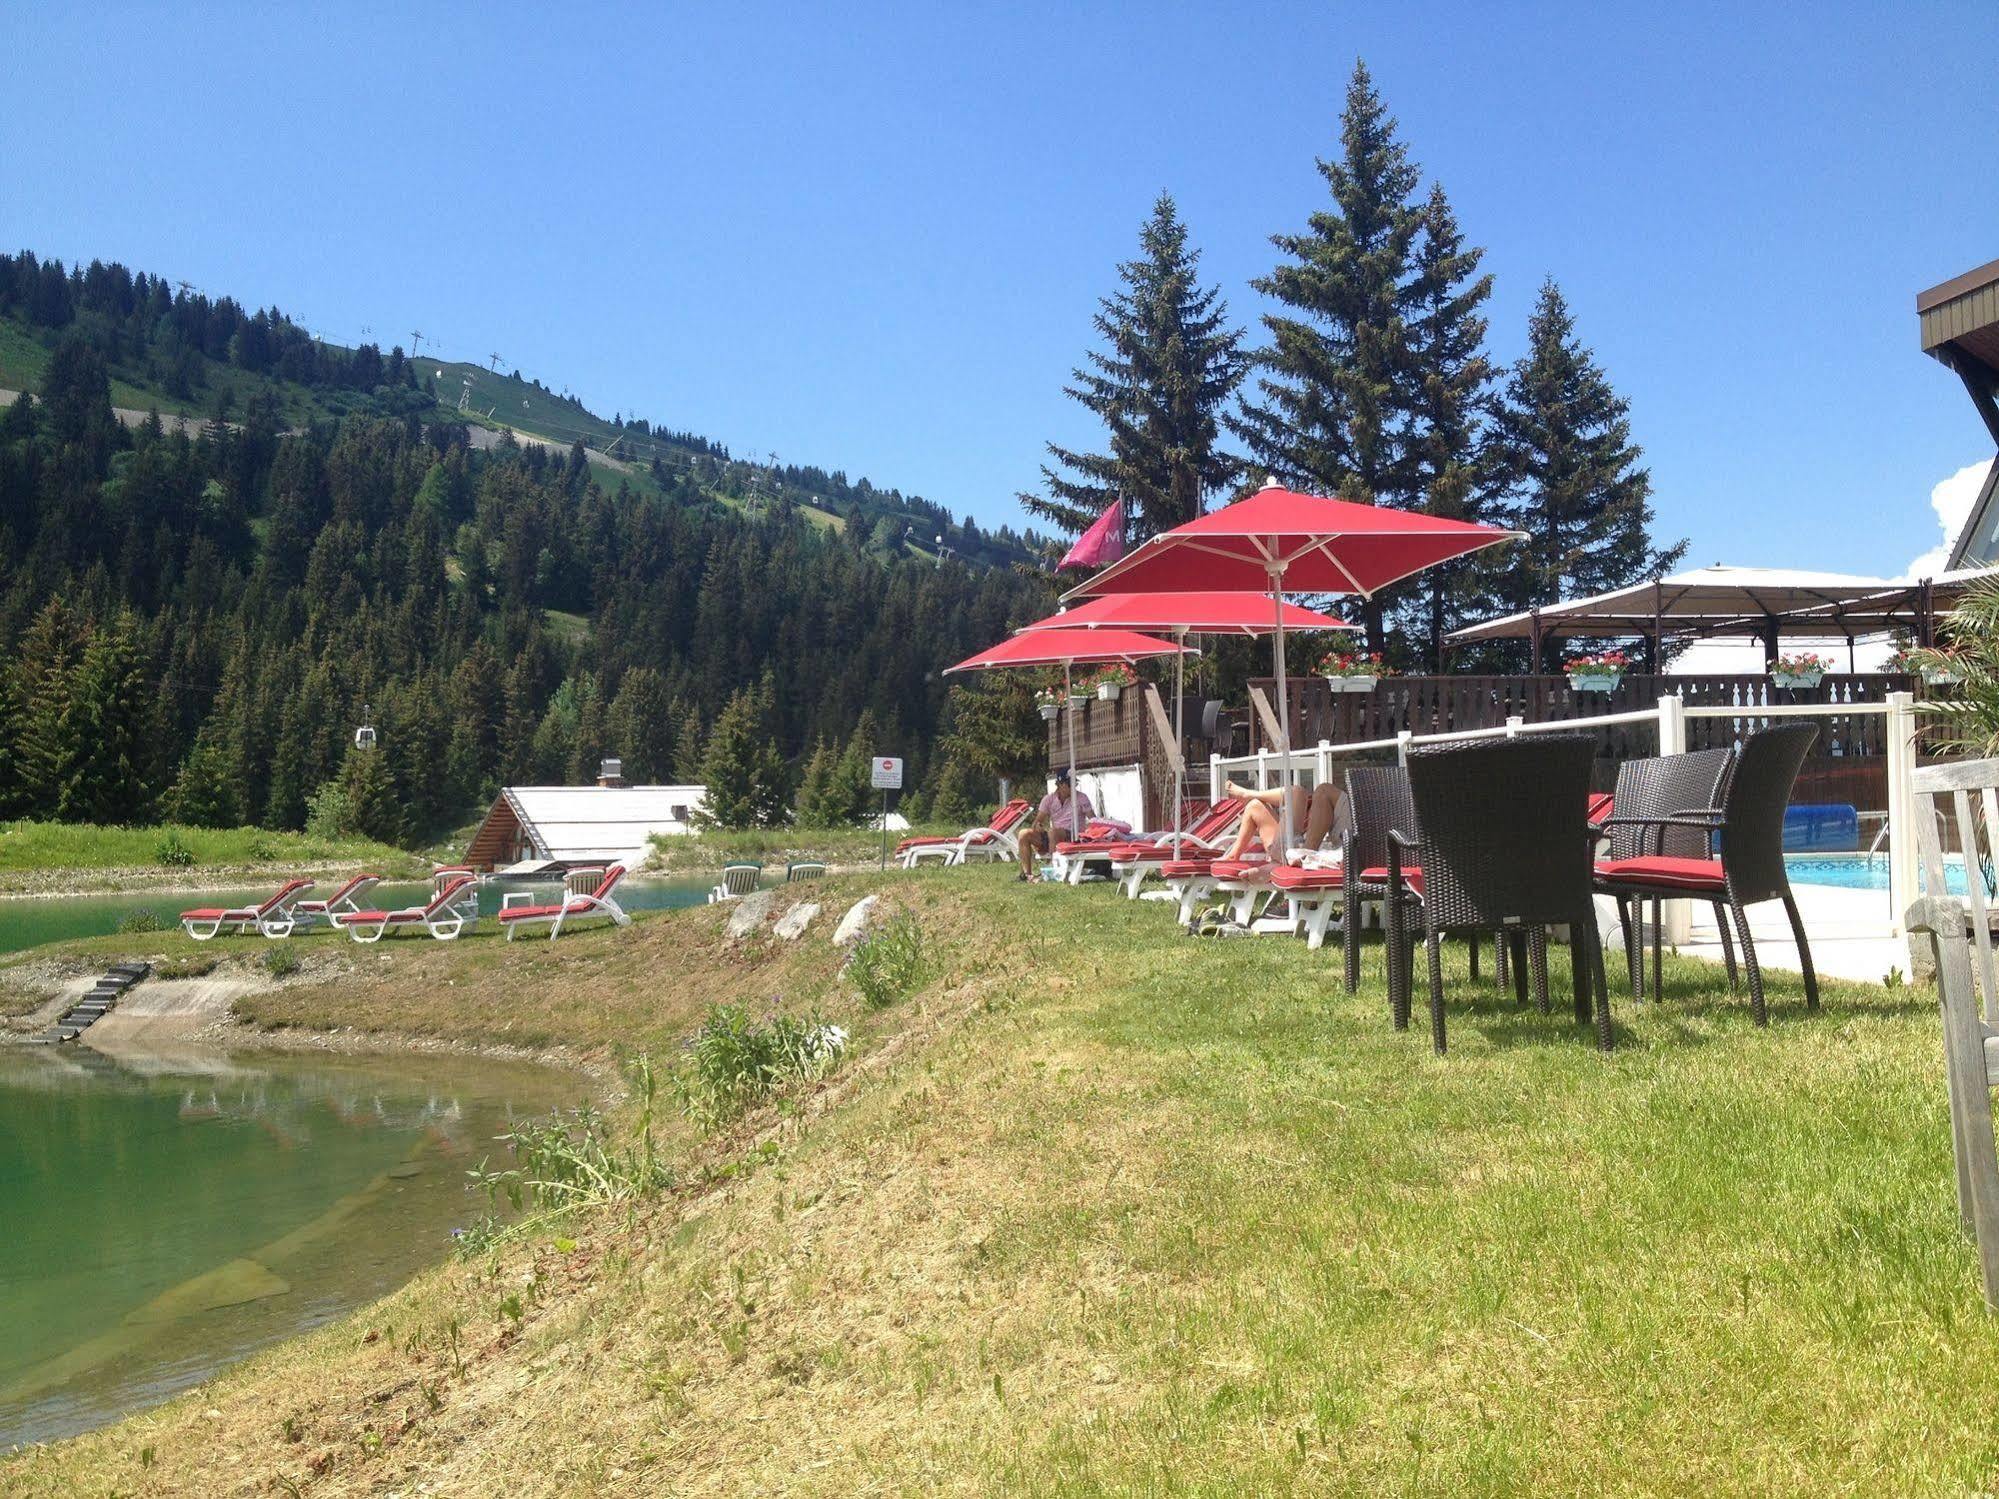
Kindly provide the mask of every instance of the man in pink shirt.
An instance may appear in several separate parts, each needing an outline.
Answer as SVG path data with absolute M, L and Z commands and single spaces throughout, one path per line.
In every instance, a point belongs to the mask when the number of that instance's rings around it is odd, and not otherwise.
M 1073 789 L 1068 771 L 1057 772 L 1055 789 L 1044 797 L 1036 811 L 1030 827 L 1019 834 L 1017 839 L 1020 867 L 1019 879 L 1032 882 L 1039 879 L 1035 866 L 1035 857 L 1051 852 L 1056 841 L 1079 839 L 1082 829 L 1096 814 L 1088 796 Z

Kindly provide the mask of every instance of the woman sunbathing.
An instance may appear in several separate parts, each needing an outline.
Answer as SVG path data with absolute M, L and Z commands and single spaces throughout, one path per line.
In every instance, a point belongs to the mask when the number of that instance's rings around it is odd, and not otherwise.
M 1241 860 L 1254 841 L 1274 862 L 1284 857 L 1278 846 L 1281 836 L 1280 800 L 1287 793 L 1285 788 L 1258 789 L 1228 782 L 1225 795 L 1243 800 L 1245 809 L 1231 846 L 1220 856 L 1224 860 Z M 1339 820 L 1345 796 L 1340 786 L 1326 781 L 1308 791 L 1296 786 L 1288 788 L 1295 848 L 1317 851 Z

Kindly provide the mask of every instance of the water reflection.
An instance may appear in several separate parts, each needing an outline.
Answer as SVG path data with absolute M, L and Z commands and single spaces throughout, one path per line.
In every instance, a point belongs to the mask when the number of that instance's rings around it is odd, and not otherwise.
M 486 1210 L 484 1200 L 468 1194 L 466 1173 L 517 1120 L 577 1101 L 578 1082 L 548 1069 L 434 1058 L 403 1060 L 204 1055 L 112 1059 L 81 1049 L 0 1049 L 0 1203 L 7 1204 L 0 1265 L 0 1445 L 75 1432 L 181 1389 L 250 1349 L 318 1324 L 389 1290 L 446 1251 L 451 1231 Z

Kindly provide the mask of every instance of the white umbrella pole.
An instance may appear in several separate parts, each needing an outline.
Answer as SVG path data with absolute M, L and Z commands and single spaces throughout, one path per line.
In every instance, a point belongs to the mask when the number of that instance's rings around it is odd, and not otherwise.
M 1070 838 L 1073 842 L 1081 836 L 1077 824 L 1077 791 L 1075 777 L 1075 761 L 1074 722 L 1076 711 L 1073 704 L 1072 663 L 1065 661 L 1065 705 L 1068 747 L 1069 777 L 1071 788 L 1070 810 L 1071 822 Z
M 1175 641 L 1182 649 L 1176 657 L 1176 700 L 1174 720 L 1175 743 L 1173 747 L 1175 760 L 1174 799 L 1169 813 L 1173 830 L 1173 847 L 1175 860 L 1182 858 L 1182 812 L 1184 801 L 1184 733 L 1183 728 L 1185 643 L 1188 631 L 1183 628 L 1176 632 Z
M 1286 670 L 1283 601 L 1280 575 L 1273 569 L 1270 579 L 1275 621 L 1274 645 L 1278 712 L 1278 746 L 1281 758 L 1279 771 L 1281 844 L 1274 856 L 1275 863 L 1283 861 L 1292 842 L 1292 821 L 1288 795 L 1289 783 L 1288 690 Z

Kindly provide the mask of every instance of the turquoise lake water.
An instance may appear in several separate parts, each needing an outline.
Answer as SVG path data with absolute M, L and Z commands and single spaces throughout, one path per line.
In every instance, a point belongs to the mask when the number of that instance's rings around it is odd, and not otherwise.
M 466 1171 L 505 1152 L 495 1139 L 515 1121 L 579 1101 L 580 1081 L 549 1069 L 487 1062 L 246 1056 L 116 1061 L 79 1047 L 0 1049 L 0 1329 L 0 1447 L 72 1434 L 169 1396 L 250 1351 L 316 1326 L 389 1291 L 449 1252 L 452 1232 L 489 1211 L 484 1194 L 469 1189 Z

